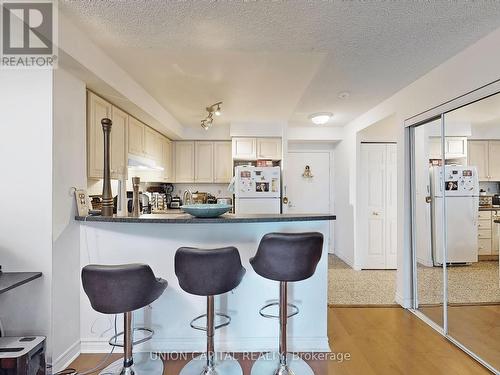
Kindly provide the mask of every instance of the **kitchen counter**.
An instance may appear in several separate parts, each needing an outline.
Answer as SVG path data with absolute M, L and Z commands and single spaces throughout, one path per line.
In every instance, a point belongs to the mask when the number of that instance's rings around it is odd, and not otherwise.
M 74 219 L 78 221 L 93 222 L 108 222 L 131 223 L 137 223 L 146 224 L 151 223 L 174 224 L 192 224 L 227 223 L 254 223 L 277 222 L 304 221 L 322 221 L 335 220 L 337 216 L 328 214 L 272 214 L 248 215 L 225 214 L 216 218 L 197 218 L 185 213 L 178 213 L 158 214 L 145 214 L 138 217 L 121 217 L 115 216 L 111 217 L 95 216 L 78 216 Z
M 479 211 L 500 211 L 500 207 L 479 207 Z
M 153 339 L 138 346 L 138 350 L 170 353 L 175 352 L 203 352 L 207 343 L 204 333 L 190 328 L 190 320 L 206 312 L 206 298 L 188 294 L 180 288 L 174 269 L 174 257 L 177 249 L 184 246 L 210 249 L 234 245 L 238 249 L 246 273 L 240 285 L 234 291 L 215 297 L 216 311 L 232 316 L 231 324 L 215 336 L 215 345 L 220 352 L 261 352 L 276 351 L 278 340 L 278 320 L 261 318 L 258 311 L 262 306 L 279 298 L 279 283 L 259 276 L 253 269 L 249 261 L 255 254 L 262 236 L 271 232 L 321 232 L 324 237 L 322 256 L 313 276 L 305 281 L 289 283 L 289 302 L 299 305 L 300 313 L 288 322 L 289 350 L 295 352 L 330 352 L 327 331 L 328 252 L 331 245 L 330 233 L 335 215 L 325 214 L 245 215 L 226 214 L 218 218 L 207 219 L 195 218 L 185 213 L 143 215 L 138 218 L 93 216 L 76 218 L 80 224 L 81 258 L 81 267 L 90 264 L 111 264 L 142 263 L 149 264 L 157 276 L 168 281 L 168 287 L 163 295 L 149 307 L 134 312 L 135 325 L 151 327 L 155 332 Z M 82 292 L 80 309 L 81 323 L 82 353 L 109 351 L 108 340 L 113 319 L 96 312 L 91 308 L 86 295 Z

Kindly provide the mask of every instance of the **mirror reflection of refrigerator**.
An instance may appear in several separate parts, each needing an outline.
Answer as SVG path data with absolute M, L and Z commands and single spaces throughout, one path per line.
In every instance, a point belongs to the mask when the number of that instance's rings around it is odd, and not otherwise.
M 446 263 L 455 264 L 473 263 L 478 261 L 478 220 L 479 198 L 479 182 L 476 168 L 472 166 L 465 166 L 445 165 L 445 182 L 446 212 L 445 216 L 447 233 L 446 241 L 447 257 Z M 444 169 L 440 166 L 433 166 L 431 170 L 431 209 L 433 256 L 434 265 L 443 265 L 443 243 L 444 239 L 443 220 L 443 181 L 442 174 Z
M 280 167 L 265 167 L 237 166 L 235 172 L 235 210 L 236 214 L 279 214 L 281 211 L 281 172 Z

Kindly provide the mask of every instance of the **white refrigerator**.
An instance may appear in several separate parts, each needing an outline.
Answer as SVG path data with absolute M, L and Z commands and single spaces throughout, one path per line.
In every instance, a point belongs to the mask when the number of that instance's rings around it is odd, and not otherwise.
M 277 214 L 281 213 L 281 171 L 280 167 L 265 167 L 237 166 L 235 172 L 235 214 Z
M 435 265 L 443 265 L 443 258 L 444 224 L 447 229 L 446 245 L 447 254 L 446 263 L 457 264 L 478 262 L 478 221 L 479 199 L 479 182 L 476 168 L 472 166 L 463 166 L 445 165 L 445 185 L 446 209 L 445 219 L 443 215 L 444 210 L 443 203 L 443 168 L 439 166 L 431 167 L 431 194 L 432 198 L 431 213 L 432 228 L 433 260 Z

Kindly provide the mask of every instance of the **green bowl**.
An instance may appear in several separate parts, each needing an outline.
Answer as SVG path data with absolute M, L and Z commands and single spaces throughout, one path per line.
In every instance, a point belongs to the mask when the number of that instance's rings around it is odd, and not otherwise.
M 184 205 L 180 207 L 183 211 L 193 216 L 201 218 L 214 218 L 219 216 L 231 210 L 232 206 L 224 204 L 190 204 L 188 205 Z

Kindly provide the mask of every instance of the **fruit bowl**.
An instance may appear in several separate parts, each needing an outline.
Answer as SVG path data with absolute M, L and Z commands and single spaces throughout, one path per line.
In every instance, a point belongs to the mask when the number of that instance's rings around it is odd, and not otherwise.
M 184 205 L 180 207 L 183 211 L 193 216 L 201 218 L 214 218 L 219 216 L 231 210 L 232 206 L 224 204 L 190 204 L 188 205 Z

